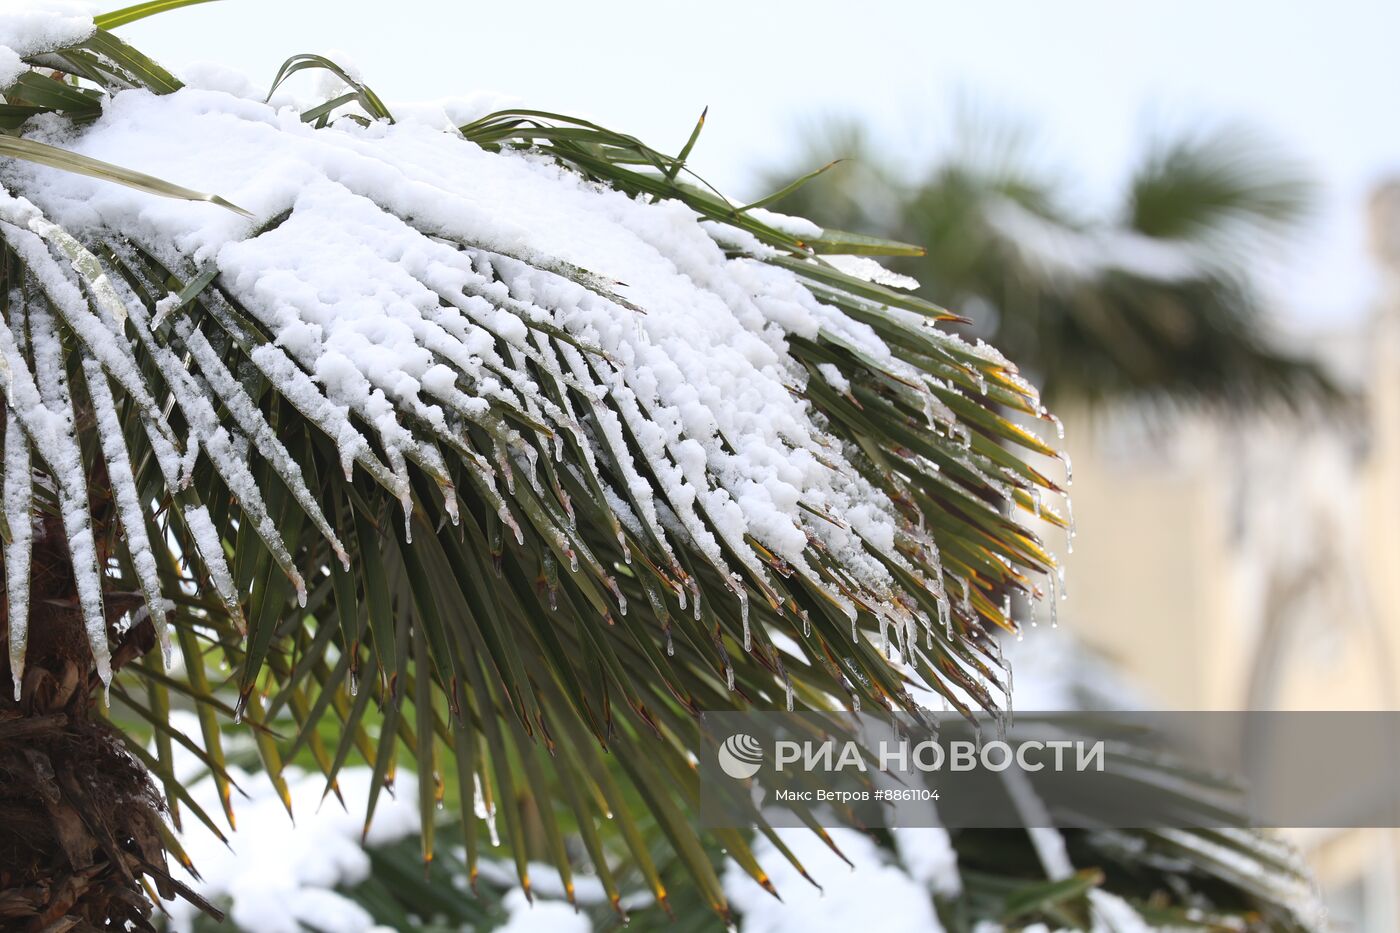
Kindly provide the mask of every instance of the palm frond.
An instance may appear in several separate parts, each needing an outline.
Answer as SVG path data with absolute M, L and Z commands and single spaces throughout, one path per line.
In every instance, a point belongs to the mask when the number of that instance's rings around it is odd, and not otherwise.
M 589 844 L 598 875 L 621 853 L 650 866 L 649 833 L 660 831 L 714 910 L 726 910 L 720 884 L 685 808 L 694 788 L 695 715 L 706 708 L 913 704 L 893 651 L 952 701 L 994 708 L 999 684 L 988 632 L 1013 626 L 1002 597 L 1053 570 L 1053 557 L 1022 522 L 1057 484 L 1012 451 L 1053 457 L 1054 450 L 1007 415 L 1045 416 L 1034 392 L 1002 356 L 939 328 L 954 315 L 820 258 L 830 252 L 909 254 L 909 245 L 834 232 L 733 205 L 693 179 L 684 161 L 592 124 L 534 111 L 490 115 L 461 128 L 462 138 L 404 130 L 448 158 L 553 179 L 554 190 L 635 222 L 679 225 L 699 261 L 675 252 L 663 260 L 711 278 L 703 290 L 670 294 L 558 256 L 531 241 L 529 214 L 511 237 L 474 236 L 428 203 L 338 173 L 331 215 L 305 197 L 278 204 L 227 189 L 258 215 L 252 229 L 221 201 L 157 181 L 144 168 L 92 161 L 113 118 L 93 109 L 131 85 L 170 95 L 180 84 L 101 27 L 80 45 L 35 55 L 56 87 L 46 96 L 21 81 L 9 103 L 64 115 L 82 128 L 73 154 L 51 155 L 34 136 L 11 137 L 10 150 L 86 171 L 98 201 L 134 183 L 129 209 L 110 202 L 76 222 L 70 174 L 5 163 L 0 227 L 5 249 L 7 450 L 15 471 L 32 455 L 36 484 L 62 509 L 100 675 L 125 625 L 151 626 L 176 654 L 164 675 L 146 661 L 123 674 L 151 684 L 152 702 L 121 686 L 117 708 L 149 723 L 160 738 L 148 764 L 170 790 L 172 812 L 186 806 L 169 763 L 168 690 L 200 708 L 204 756 L 219 779 L 230 824 L 236 808 L 215 716 L 231 708 L 252 730 L 259 759 L 275 783 L 294 751 L 323 771 L 330 793 L 345 762 L 362 756 L 374 769 L 370 811 L 407 755 L 422 775 L 424 825 L 432 825 L 438 787 L 479 788 L 489 822 L 500 820 L 526 885 L 529 859 L 543 856 L 568 878 L 560 821 L 581 826 L 609 812 L 617 829 Z M 415 388 L 403 389 L 404 370 L 373 368 L 367 341 L 339 356 L 340 374 L 289 329 L 286 301 L 265 292 L 295 244 L 337 239 L 351 254 L 385 223 L 417 254 L 359 258 L 428 301 L 376 307 L 373 325 L 409 329 L 423 357 Z M 690 348 L 646 339 L 648 319 L 740 314 L 733 336 L 757 355 L 743 377 L 772 395 L 753 415 L 733 416 L 761 400 L 661 393 L 643 353 L 681 379 Z M 344 102 L 308 107 L 311 128 L 274 130 L 382 177 L 425 170 L 379 136 L 389 111 L 358 81 Z M 140 219 L 156 195 L 211 200 L 183 217 L 233 250 L 215 257 Z M 94 456 L 104 463 L 116 520 L 98 528 L 87 521 Z M 273 109 L 239 101 L 222 116 L 243 133 L 268 133 Z M 12 678 L 24 681 L 23 602 L 10 600 Z M 23 525 L 27 494 L 19 479 L 5 489 L 10 526 Z M 108 593 L 139 592 L 141 613 L 117 613 Z M 10 535 L 6 567 L 23 571 L 23 535 Z M 306 55 L 290 59 L 277 81 L 301 67 L 336 67 Z M 456 211 L 473 210 L 463 191 L 442 191 Z M 630 197 L 612 202 L 572 173 Z M 480 833 L 466 829 L 467 862 L 475 864 Z M 171 141 L 197 146 L 199 134 L 172 128 Z M 365 109 L 354 122 L 335 119 L 341 105 Z M 541 154 L 568 167 L 552 176 L 538 165 Z M 764 481 L 763 461 L 792 464 Z M 796 657 L 777 649 L 783 637 L 802 646 Z M 754 425 L 777 414 L 781 434 Z M 336 320 L 297 323 L 329 333 Z
M 30 163 L 0 161 L 0 355 L 6 404 L 5 551 L 10 676 L 25 684 L 27 528 L 34 512 L 62 516 L 87 643 L 133 754 L 166 786 L 171 814 L 221 830 L 175 774 L 175 746 L 194 753 L 212 774 L 230 828 L 238 806 L 220 719 L 231 716 L 288 808 L 290 763 L 317 769 L 331 794 L 347 761 L 362 760 L 373 770 L 365 827 L 409 758 L 420 776 L 421 861 L 434 861 L 438 801 L 456 799 L 464 870 L 474 880 L 489 840 L 504 839 L 527 893 L 532 863 L 549 863 L 568 892 L 574 870 L 589 866 L 621 914 L 624 874 L 667 908 L 669 879 L 684 879 L 684 895 L 727 917 L 716 847 L 756 878 L 767 878 L 744 834 L 700 834 L 690 817 L 702 710 L 753 707 L 914 709 L 909 672 L 957 706 L 995 708 L 1006 685 L 992 633 L 1010 629 L 1009 594 L 1037 595 L 1056 562 L 1030 520 L 1067 524 L 1043 499 L 1063 490 L 1035 460 L 1057 452 L 1025 425 L 1049 417 L 1035 392 L 1000 353 L 946 330 L 957 318 L 850 256 L 917 256 L 919 248 L 734 205 L 702 182 L 679 157 L 585 121 L 526 109 L 487 115 L 450 133 L 388 122 L 389 110 L 367 85 L 322 58 L 293 56 L 281 72 L 329 67 L 351 90 L 293 113 L 204 91 L 196 114 L 180 107 L 179 80 L 104 29 L 179 3 L 149 3 L 109 16 L 81 43 L 30 55 L 31 70 L 6 92 L 10 153 L 46 153 L 44 113 L 64 119 L 81 178 Z M 216 157 L 203 118 L 245 143 L 297 146 L 310 173 L 287 195 L 260 188 L 265 164 L 250 160 L 240 185 L 181 187 Z M 641 280 L 581 261 L 548 232 L 571 197 L 589 205 L 588 235 L 626 240 Z M 729 394 L 690 392 L 709 344 L 694 328 L 648 338 L 650 321 L 731 321 L 723 362 L 743 367 Z M 133 86 L 166 97 L 146 105 L 163 148 L 130 165 L 113 128 Z M 548 190 L 546 204 L 473 187 L 502 173 Z M 415 364 L 374 365 L 391 332 L 411 335 Z M 1026 892 L 1020 877 L 1020 915 L 1050 915 L 1065 892 Z M 353 264 L 398 292 L 337 293 Z M 170 726 L 175 703 L 199 712 L 200 742 Z M 216 188 L 255 214 L 251 223 L 201 188 Z M 138 654 L 168 640 L 166 667 Z M 308 242 L 323 250 L 316 263 L 293 261 Z M 188 864 L 173 833 L 166 851 Z

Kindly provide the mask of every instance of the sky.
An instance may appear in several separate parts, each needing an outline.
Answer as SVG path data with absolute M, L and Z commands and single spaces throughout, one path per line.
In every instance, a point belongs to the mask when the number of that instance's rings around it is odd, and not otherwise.
M 386 101 L 436 99 L 494 90 L 535 108 L 586 116 L 670 152 L 679 149 L 704 106 L 710 115 L 691 164 L 735 199 L 755 199 L 758 171 L 791 156 L 797 131 L 829 114 L 857 116 L 869 124 L 878 142 L 900 152 L 933 154 L 949 142 L 960 100 L 1034 127 L 1038 157 L 1079 180 L 1073 191 L 1089 207 L 1111 203 L 1133 158 L 1153 131 L 1244 121 L 1305 165 L 1322 187 L 1317 214 L 1270 278 L 1271 291 L 1285 320 L 1311 330 L 1347 326 L 1371 309 L 1376 279 L 1366 252 L 1366 199 L 1375 182 L 1400 173 L 1400 4 L 1383 0 L 1176 0 L 1153 3 L 1100 0 L 931 0 L 791 3 L 721 0 L 692 4 L 614 0 L 485 4 L 471 0 L 222 0 L 127 25 L 122 35 L 164 64 L 218 62 L 266 82 L 292 53 L 313 52 L 343 56 Z

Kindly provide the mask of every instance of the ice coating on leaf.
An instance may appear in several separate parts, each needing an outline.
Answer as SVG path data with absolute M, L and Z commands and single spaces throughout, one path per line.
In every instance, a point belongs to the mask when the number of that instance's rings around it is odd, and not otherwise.
M 36 304 L 28 309 L 28 334 L 33 353 L 38 387 L 43 406 L 53 417 L 55 459 L 47 464 L 57 484 L 57 494 L 71 561 L 83 624 L 99 678 L 104 685 L 109 685 L 112 677 L 111 660 L 103 603 L 97 544 L 88 507 L 87 470 L 76 439 L 73 407 L 55 321 L 43 306 Z
M 9 657 L 14 685 L 15 700 L 20 701 L 29 618 L 30 572 L 32 556 L 32 479 L 29 447 L 19 423 L 12 418 L 5 430 L 3 497 L 3 510 L 11 536 L 4 548 L 9 629 L 8 633 Z
M 205 379 L 248 439 L 257 444 L 260 452 L 271 463 L 303 509 L 330 544 L 345 569 L 349 570 L 349 560 L 344 548 L 306 484 L 300 468 L 265 419 L 257 406 L 223 364 L 203 334 L 182 321 L 175 327 L 186 347 L 197 362 Z
M 201 449 L 232 492 L 238 497 L 239 505 L 247 519 L 294 586 L 300 605 L 304 605 L 306 598 L 305 584 L 269 512 L 259 487 L 248 467 L 245 454 L 240 454 L 237 436 L 225 427 L 202 389 L 190 375 L 178 357 L 151 334 L 144 309 L 132 301 L 130 320 L 143 344 L 150 353 L 191 427 L 190 450 Z
M 131 558 L 167 664 L 172 660 L 164 600 L 161 589 L 158 569 L 146 529 L 144 515 L 117 411 L 106 376 L 95 362 L 89 359 L 83 361 L 84 378 L 93 404 L 99 436 L 116 507 Z

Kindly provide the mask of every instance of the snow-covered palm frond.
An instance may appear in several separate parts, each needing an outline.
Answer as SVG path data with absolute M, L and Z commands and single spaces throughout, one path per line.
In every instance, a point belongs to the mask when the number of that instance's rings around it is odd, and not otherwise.
M 709 708 L 857 705 L 910 708 L 909 672 L 955 702 L 997 706 L 1000 675 L 988 631 L 1014 626 L 1002 605 L 1012 590 L 1036 593 L 1055 563 L 1023 518 L 1064 522 L 1041 496 L 1060 488 L 1026 459 L 1056 452 L 1012 417 L 1049 418 L 1009 361 L 940 327 L 954 317 L 893 286 L 868 257 L 914 249 L 733 205 L 690 179 L 683 162 L 591 124 L 527 110 L 456 122 L 443 113 L 400 118 L 348 71 L 343 94 L 301 108 L 186 86 L 101 26 L 130 20 L 128 12 L 93 24 L 64 17 L 0 22 L 0 41 L 17 52 L 0 117 L 13 129 L 0 139 L 0 378 L 6 402 L 4 505 L 10 675 L 25 687 L 31 514 L 60 515 L 94 669 L 116 698 L 155 729 L 156 754 L 132 747 L 164 779 L 171 806 L 214 820 L 190 801 L 168 765 L 170 694 L 196 703 L 204 735 L 200 750 L 234 816 L 217 715 L 243 716 L 274 782 L 291 756 L 311 756 L 330 789 L 352 754 L 374 766 L 369 809 L 393 777 L 400 746 L 416 759 L 429 858 L 433 812 L 454 775 L 469 864 L 476 863 L 480 816 L 501 820 L 523 879 L 531 857 L 547 857 L 570 877 L 561 825 L 573 825 L 615 904 L 609 852 L 627 851 L 660 899 L 666 896 L 639 823 L 658 826 L 714 909 L 725 910 L 720 884 L 681 803 L 695 791 L 696 712 Z M 145 627 L 167 648 L 167 662 L 131 657 Z M 721 842 L 761 876 L 738 833 Z M 333 63 L 299 55 L 284 74 Z M 604 837 L 591 828 L 606 813 L 618 828 Z
M 27 580 L 36 573 L 35 514 L 60 525 L 95 673 L 111 685 L 116 719 L 145 720 L 155 752 L 130 735 L 130 752 L 162 779 L 176 825 L 183 812 L 222 832 L 178 778 L 172 748 L 180 743 L 207 768 L 232 826 L 236 812 L 221 720 L 241 716 L 263 767 L 290 807 L 284 762 L 319 768 L 331 793 L 351 756 L 370 764 L 369 817 L 406 751 L 415 761 L 424 857 L 433 857 L 436 803 L 447 797 L 461 806 L 461 871 L 474 877 L 481 851 L 502 833 L 527 891 L 532 860 L 552 862 L 566 892 L 585 863 L 616 909 L 623 891 L 645 886 L 666 906 L 665 878 L 689 878 L 676 899 L 726 912 L 715 852 L 769 887 L 745 834 L 699 834 L 690 820 L 698 710 L 743 707 L 911 706 L 908 673 L 957 702 L 996 706 L 1002 671 L 987 632 L 1014 624 L 1003 608 L 1009 592 L 1042 589 L 1054 562 L 1024 519 L 1065 523 L 1042 496 L 1060 489 L 1026 460 L 1055 452 L 1023 425 L 1048 416 L 1010 362 L 941 328 L 950 318 L 868 257 L 918 255 L 909 245 L 831 230 L 724 200 L 685 166 L 701 126 L 675 158 L 589 122 L 537 111 L 448 113 L 388 106 L 355 74 L 320 56 L 294 56 L 273 81 L 320 68 L 344 86 L 321 101 L 267 103 L 236 93 L 187 87 L 107 30 L 183 1 L 158 0 L 104 17 L 0 17 L 0 86 L 0 303 L 0 382 L 5 394 L 4 544 L 7 668 L 19 690 L 33 689 Z M 1018 835 L 963 834 L 967 917 L 999 916 L 1014 898 L 1029 916 L 1074 916 L 1092 883 L 1045 885 Z M 1153 871 L 1215 878 L 1207 858 L 1162 849 L 1149 843 Z M 1110 887 L 1146 899 L 1160 888 L 1140 851 Z M 1270 905 L 1269 893 L 1228 878 L 1229 912 Z M 202 742 L 171 726 L 171 702 L 195 707 Z M 801 861 L 769 827 L 766 857 Z M 397 894 L 431 898 L 429 880 Z

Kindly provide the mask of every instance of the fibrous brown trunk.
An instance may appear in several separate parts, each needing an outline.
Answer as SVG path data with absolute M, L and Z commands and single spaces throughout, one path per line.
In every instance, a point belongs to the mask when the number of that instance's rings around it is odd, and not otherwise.
M 47 931 L 110 929 L 151 929 L 151 892 L 168 898 L 178 894 L 203 903 L 169 875 L 160 831 L 164 802 L 143 765 L 129 754 L 116 732 L 98 714 L 102 688 L 86 639 L 66 539 L 59 517 L 35 514 L 28 647 L 20 698 L 14 699 L 8 653 L 8 597 L 0 605 L 0 931 Z M 108 591 L 105 595 L 114 670 L 151 650 L 154 637 L 149 620 L 119 634 L 112 623 L 139 603 L 134 595 Z M 102 528 L 104 477 L 95 476 L 91 485 L 98 542 L 110 540 Z M 99 543 L 99 566 L 105 565 L 105 548 Z

